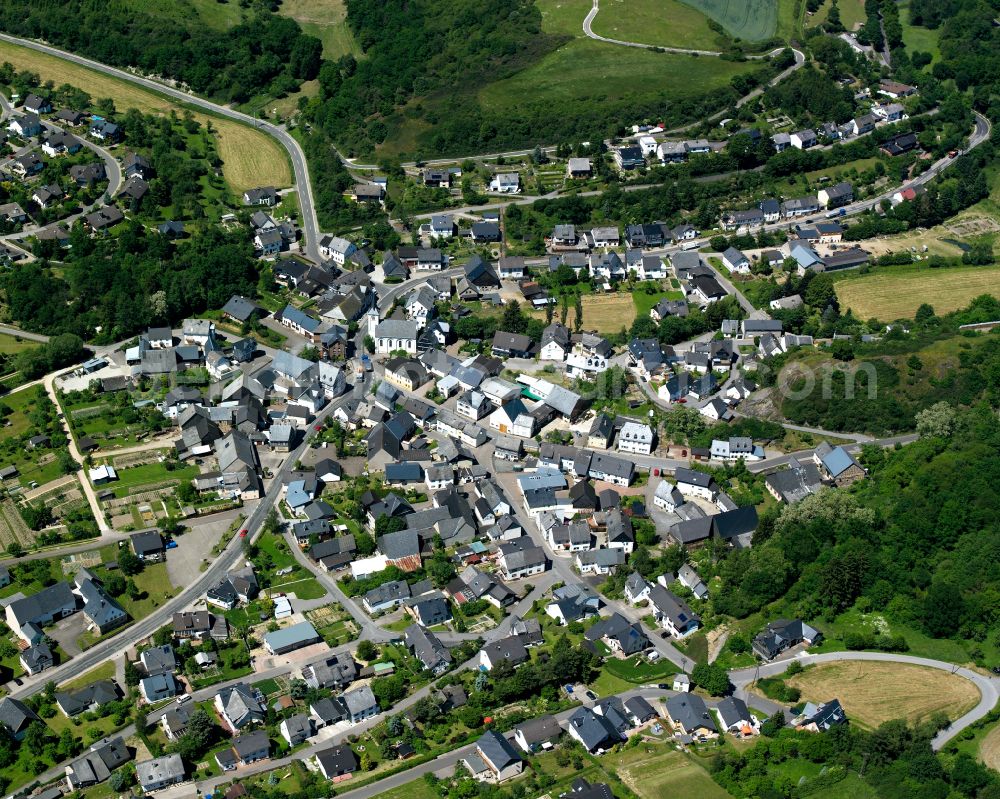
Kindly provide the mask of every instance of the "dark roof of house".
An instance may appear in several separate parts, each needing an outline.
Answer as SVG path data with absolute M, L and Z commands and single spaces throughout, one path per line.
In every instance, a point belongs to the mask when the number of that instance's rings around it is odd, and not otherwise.
M 758 515 L 755 506 L 746 506 L 723 512 L 711 517 L 715 534 L 720 538 L 726 540 L 755 531 L 758 524 Z
M 587 749 L 591 751 L 609 742 L 618 743 L 621 739 L 621 735 L 611 722 L 603 716 L 596 713 L 588 707 L 580 707 L 570 716 L 568 723 L 580 738 Z
M 0 701 L 0 723 L 8 728 L 10 732 L 16 734 L 22 732 L 33 721 L 40 721 L 38 715 L 26 705 L 19 700 L 4 696 Z
M 497 331 L 494 335 L 492 342 L 492 348 L 504 351 L 516 351 L 525 352 L 530 350 L 532 342 L 528 336 L 502 331 Z
M 164 550 L 164 544 L 163 539 L 159 532 L 155 531 L 144 531 L 130 535 L 130 539 L 133 550 L 138 555 L 145 553 L 155 553 Z
M 328 773 L 338 774 L 353 771 L 357 766 L 357 760 L 350 746 L 338 746 L 323 751 L 316 754 L 317 761 L 322 763 L 324 770 Z
M 650 641 L 639 623 L 630 622 L 618 613 L 614 614 L 606 619 L 601 619 L 586 631 L 585 636 L 588 640 L 595 641 L 604 637 L 618 642 L 624 653 L 630 655 L 644 650 L 649 647 Z
M 269 749 L 269 742 L 266 730 L 257 730 L 237 737 L 233 740 L 233 749 L 240 758 L 244 758 L 266 748 Z
M 687 733 L 703 727 L 717 732 L 717 727 L 703 699 L 696 694 L 680 693 L 667 698 L 666 703 L 667 712 L 673 721 L 681 725 Z
M 477 747 L 482 756 L 499 772 L 523 760 L 505 737 L 493 730 L 489 730 L 477 741 Z
M 528 720 L 520 724 L 515 728 L 529 745 L 554 739 L 561 735 L 562 729 L 555 717 L 548 713 L 539 717 Z

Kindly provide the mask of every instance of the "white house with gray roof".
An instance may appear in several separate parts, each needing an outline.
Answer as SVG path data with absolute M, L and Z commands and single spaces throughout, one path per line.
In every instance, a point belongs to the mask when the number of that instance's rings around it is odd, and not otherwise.
M 419 333 L 419 322 L 415 320 L 404 320 L 388 319 L 379 323 L 374 330 L 373 336 L 376 348 L 376 354 L 388 354 L 395 351 L 403 351 L 414 356 L 417 352 L 417 341 Z
M 648 455 L 652 452 L 654 437 L 654 432 L 649 425 L 633 421 L 628 421 L 622 427 L 619 433 L 617 447 L 619 452 Z
M 162 757 L 136 763 L 136 776 L 142 790 L 146 792 L 156 791 L 173 784 L 183 782 L 185 778 L 185 770 L 180 754 L 174 753 Z

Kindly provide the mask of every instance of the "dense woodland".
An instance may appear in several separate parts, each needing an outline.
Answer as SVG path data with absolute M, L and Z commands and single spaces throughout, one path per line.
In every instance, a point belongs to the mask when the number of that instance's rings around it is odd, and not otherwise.
M 0 28 L 12 34 L 52 42 L 64 48 L 119 67 L 136 66 L 145 72 L 180 80 L 195 91 L 235 102 L 244 102 L 257 94 L 293 91 L 301 80 L 314 79 L 320 70 L 322 46 L 317 38 L 305 35 L 294 20 L 269 13 L 257 13 L 250 20 L 222 32 L 193 24 L 187 28 L 170 19 L 140 12 L 139 5 L 121 0 L 6 0 L 0 7 Z
M 958 325 L 1000 319 L 1000 301 L 985 295 L 974 301 L 969 309 L 938 319 L 930 305 L 923 306 L 910 324 L 910 336 L 898 329 L 888 332 L 879 342 L 863 343 L 858 340 L 839 340 L 831 347 L 829 360 L 819 362 L 804 351 L 775 359 L 761 383 L 775 382 L 792 388 L 781 404 L 782 415 L 796 423 L 833 430 L 855 431 L 864 429 L 880 435 L 911 431 L 918 427 L 919 413 L 941 401 L 968 407 L 986 397 L 995 403 L 1000 384 L 1000 356 L 996 335 L 960 337 Z M 791 368 L 802 355 L 816 382 L 810 385 L 808 377 L 796 377 Z M 846 316 L 831 324 L 833 329 L 848 330 L 859 322 Z M 950 353 L 943 361 L 941 351 Z
M 1000 594 L 1000 573 L 997 569 L 1000 533 L 994 509 L 1000 505 L 1000 462 L 996 457 L 1000 434 L 996 421 L 999 371 L 994 365 L 988 400 L 968 411 L 956 411 L 946 404 L 933 406 L 917 418 L 922 439 L 897 451 L 865 450 L 864 461 L 871 474 L 852 491 L 824 491 L 792 506 L 764 515 L 752 549 L 724 552 L 716 568 L 723 582 L 713 601 L 715 610 L 742 618 L 779 599 L 782 610 L 805 618 L 832 618 L 851 608 L 884 613 L 889 622 L 939 638 L 952 638 L 966 643 L 971 659 L 982 659 L 982 641 L 996 646 L 997 598 Z
M 244 233 L 225 233 L 213 227 L 188 241 L 175 243 L 134 221 L 125 223 L 114 238 L 91 239 L 78 225 L 71 232 L 71 249 L 59 254 L 62 263 L 56 272 L 44 257 L 56 254 L 45 247 L 38 248 L 43 259 L 0 273 L 0 290 L 8 307 L 17 310 L 18 320 L 29 329 L 50 334 L 69 332 L 99 343 L 122 340 L 152 325 L 178 321 L 186 316 L 221 307 L 234 292 L 254 296 L 258 281 L 258 263 Z M 97 327 L 103 328 L 100 336 L 94 336 Z
M 996 799 L 1000 794 L 1000 777 L 965 753 L 944 761 L 935 756 L 930 743 L 941 720 L 934 720 L 916 727 L 909 727 L 903 721 L 889 721 L 871 732 L 852 726 L 838 727 L 823 735 L 781 730 L 767 721 L 763 726 L 764 735 L 752 748 L 738 752 L 726 752 L 717 756 L 711 766 L 714 779 L 734 795 L 776 799 L 793 796 L 822 795 L 871 795 L 892 799 Z M 800 789 L 795 783 L 802 772 L 795 761 L 805 761 L 825 768 L 812 779 L 804 778 Z

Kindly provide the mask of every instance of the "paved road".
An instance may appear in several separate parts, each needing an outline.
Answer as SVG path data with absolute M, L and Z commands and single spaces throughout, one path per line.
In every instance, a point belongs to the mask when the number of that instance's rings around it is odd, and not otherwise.
M 0 237 L 2 241 L 9 243 L 37 235 L 40 230 L 49 229 L 61 226 L 68 228 L 76 221 L 92 210 L 105 204 L 103 199 L 105 195 L 114 196 L 122 186 L 122 173 L 118 161 L 109 151 L 83 136 L 71 132 L 84 148 L 91 150 L 103 161 L 108 179 L 108 187 L 94 202 L 66 218 L 49 223 L 41 227 L 37 227 Z M 21 112 L 14 110 L 3 95 L 0 95 L 0 105 L 3 109 L 5 116 L 24 116 Z M 45 129 L 56 132 L 66 132 L 64 128 L 47 119 L 42 122 Z
M 774 457 L 753 463 L 747 462 L 747 470 L 754 474 L 773 471 L 790 463 L 794 460 L 811 459 L 813 450 L 804 450 Z M 866 441 L 865 444 L 873 444 L 885 448 L 895 447 L 897 444 L 904 445 L 914 442 L 919 438 L 917 434 L 907 434 L 886 438 Z M 846 444 L 843 449 L 853 454 L 860 452 L 863 445 L 860 443 Z
M 320 261 L 318 246 L 320 235 L 311 183 L 305 154 L 296 140 L 286 129 L 225 106 L 223 106 L 148 78 L 142 77 L 45 44 L 0 33 L 0 40 L 39 51 L 140 86 L 171 98 L 259 129 L 279 141 L 290 157 L 295 177 L 295 184 L 297 189 L 307 256 L 313 260 Z
M 47 343 L 50 337 L 42 334 L 28 332 L 9 326 L 4 325 L 0 327 L 0 334 L 4 334 L 21 338 L 25 340 L 43 343 Z
M 138 621 L 121 633 L 103 641 L 61 666 L 24 679 L 25 685 L 12 693 L 15 698 L 24 698 L 39 690 L 50 680 L 59 683 L 78 675 L 153 634 L 156 630 L 171 620 L 173 613 L 191 604 L 205 593 L 207 589 L 220 580 L 242 555 L 242 547 L 238 536 L 234 536 L 222 553 L 178 595 L 146 617 Z M 256 538 L 260 533 L 264 519 L 271 508 L 280 498 L 285 480 L 309 445 L 310 440 L 315 434 L 315 426 L 311 426 L 306 432 L 302 443 L 288 455 L 272 480 L 263 499 L 259 502 L 243 526 L 250 531 L 250 538 Z M 330 403 L 317 417 L 317 424 L 321 424 L 326 416 L 346 401 L 349 394 Z
M 585 35 L 590 38 L 600 42 L 635 48 L 654 50 L 682 54 L 717 57 L 722 55 L 722 51 L 717 51 L 661 46 L 615 39 L 602 36 L 593 32 L 592 23 L 599 11 L 599 0 L 593 0 L 593 5 L 583 21 L 582 28 Z
M 79 450 L 68 424 L 68 419 L 61 415 L 60 421 L 67 439 L 67 448 L 71 457 L 80 467 L 76 475 L 82 491 L 87 500 L 102 536 L 112 530 L 106 519 L 103 509 L 89 480 L 83 454 Z M 57 409 L 61 409 L 54 385 L 56 373 L 50 373 L 43 378 L 43 383 L 49 398 Z

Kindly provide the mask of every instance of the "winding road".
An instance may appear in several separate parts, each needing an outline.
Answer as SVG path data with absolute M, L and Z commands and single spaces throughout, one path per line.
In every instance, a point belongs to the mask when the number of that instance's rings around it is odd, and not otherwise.
M 599 0 L 593 0 L 593 4 L 582 24 L 583 31 L 587 37 L 600 42 L 635 48 L 644 49 L 680 54 L 716 57 L 723 55 L 722 51 L 716 51 L 655 45 L 615 39 L 602 36 L 593 32 L 592 24 L 599 11 Z M 756 58 L 763 58 L 767 56 L 756 56 Z
M 320 234 L 312 188 L 305 154 L 298 142 L 286 129 L 244 113 L 167 85 L 45 44 L 0 33 L 0 40 L 47 54 L 136 85 L 157 93 L 258 129 L 276 139 L 288 153 L 292 164 L 299 201 L 306 255 L 317 263 L 322 260 L 319 254 L 319 244 Z
M 41 230 L 63 226 L 69 228 L 74 222 L 100 206 L 104 205 L 104 196 L 114 196 L 120 189 L 123 183 L 121 168 L 117 160 L 109 151 L 83 136 L 70 132 L 80 143 L 85 148 L 95 153 L 103 161 L 108 181 L 108 187 L 94 202 L 68 217 L 38 227 L 34 227 L 15 233 L 0 236 L 0 242 L 13 242 L 37 235 Z M 4 119 L 24 115 L 11 107 L 6 97 L 0 94 L 0 110 Z M 64 128 L 53 123 L 49 118 L 42 122 L 45 130 L 60 133 L 67 133 Z M 44 140 L 44 134 L 38 136 L 40 142 Z M 29 337 L 29 334 L 19 333 L 24 337 Z

